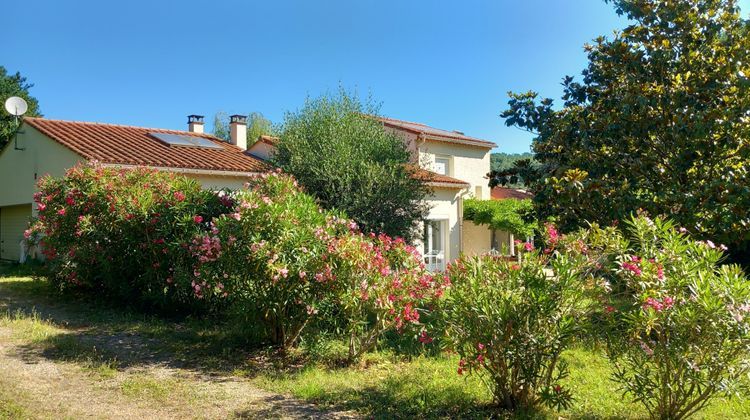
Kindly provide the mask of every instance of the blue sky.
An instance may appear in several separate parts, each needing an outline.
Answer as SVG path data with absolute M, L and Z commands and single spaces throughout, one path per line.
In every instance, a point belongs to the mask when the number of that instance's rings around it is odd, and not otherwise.
M 578 75 L 587 61 L 581 46 L 599 35 L 608 35 L 625 24 L 603 0 L 406 1 L 402 0 L 358 1 L 170 1 L 50 1 L 10 2 L 3 7 L 5 15 L 20 18 L 4 20 L 4 41 L 0 46 L 0 65 L 27 76 L 47 118 L 52 118 L 184 129 L 188 113 L 206 114 L 208 121 L 218 111 L 233 113 L 261 112 L 276 123 L 282 120 L 285 111 L 297 109 L 308 95 L 315 96 L 344 86 L 372 96 L 381 103 L 383 115 L 426 123 L 441 128 L 458 130 L 498 143 L 496 151 L 519 152 L 528 151 L 531 137 L 518 129 L 505 127 L 499 115 L 507 101 L 506 91 L 538 90 L 543 96 L 560 97 L 560 79 L 567 74 Z M 744 17 L 750 9 L 750 0 L 741 0 Z

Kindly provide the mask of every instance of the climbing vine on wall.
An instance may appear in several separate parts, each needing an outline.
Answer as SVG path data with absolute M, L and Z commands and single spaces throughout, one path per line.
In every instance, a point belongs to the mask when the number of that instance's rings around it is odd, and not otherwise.
M 528 199 L 519 200 L 515 199 L 493 200 L 484 200 L 468 199 L 464 201 L 464 220 L 468 220 L 477 224 L 486 225 L 493 229 L 501 230 L 510 232 L 519 237 L 524 237 L 531 236 L 537 227 L 537 223 L 534 217 L 532 201 Z

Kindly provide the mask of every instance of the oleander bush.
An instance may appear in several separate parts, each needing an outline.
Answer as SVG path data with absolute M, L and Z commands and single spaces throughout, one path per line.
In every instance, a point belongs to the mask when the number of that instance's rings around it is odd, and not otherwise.
M 653 418 L 681 419 L 698 412 L 715 396 L 735 394 L 746 386 L 750 363 L 750 283 L 737 265 L 719 265 L 724 256 L 722 247 L 707 241 L 695 241 L 671 222 L 662 218 L 651 219 L 642 215 L 626 222 L 623 237 L 630 242 L 625 253 L 619 254 L 613 271 L 622 287 L 605 287 L 601 289 L 604 303 L 600 316 L 605 322 L 605 337 L 608 355 L 614 367 L 614 378 L 623 393 L 644 405 Z
M 41 250 L 46 258 L 46 267 L 49 280 L 61 290 L 84 290 L 96 295 L 112 298 L 130 304 L 143 304 L 156 307 L 189 303 L 191 297 L 175 285 L 185 273 L 184 267 L 191 256 L 187 247 L 191 237 L 206 226 L 198 221 L 208 220 L 228 210 L 228 203 L 222 195 L 202 190 L 196 181 L 170 173 L 143 168 L 131 169 L 115 169 L 93 164 L 81 164 L 71 168 L 63 178 L 44 177 L 38 182 L 39 189 L 34 198 L 38 208 L 38 218 L 26 233 L 27 239 L 38 238 Z
M 571 392 L 563 387 L 562 381 L 568 374 L 567 366 L 561 355 L 585 323 L 587 315 L 586 292 L 590 290 L 582 280 L 580 260 L 559 253 L 545 254 L 537 251 L 529 244 L 524 244 L 521 262 L 513 262 L 490 255 L 461 258 L 449 266 L 447 274 L 452 286 L 441 306 L 441 320 L 444 326 L 445 344 L 460 355 L 458 374 L 479 374 L 499 406 L 511 410 L 527 410 L 542 405 L 560 408 L 568 406 L 572 397 Z
M 352 221 L 335 212 L 322 210 L 313 198 L 302 191 L 292 176 L 277 172 L 253 177 L 241 191 L 205 192 L 196 181 L 178 175 L 146 169 L 114 169 L 86 163 L 73 168 L 62 178 L 42 178 L 36 198 L 40 216 L 27 232 L 28 241 L 38 240 L 45 257 L 50 280 L 61 290 L 79 290 L 129 303 L 144 304 L 153 308 L 182 307 L 200 311 L 216 311 L 235 316 L 246 325 L 260 327 L 263 336 L 285 351 L 297 344 L 305 327 L 312 325 L 311 336 L 343 332 L 350 343 L 349 362 L 373 348 L 385 332 L 411 333 L 423 343 L 432 341 L 420 318 L 442 294 L 446 286 L 443 276 L 434 277 L 427 272 L 416 250 L 399 238 L 373 234 L 365 236 Z
M 208 229 L 193 238 L 189 247 L 194 259 L 190 278 L 184 278 L 182 289 L 191 289 L 196 299 L 223 300 L 235 314 L 240 314 L 246 322 L 261 324 L 271 342 L 285 351 L 296 345 L 304 331 L 313 336 L 343 330 L 350 343 L 348 360 L 352 362 L 375 346 L 383 333 L 391 331 L 404 332 L 419 329 L 421 341 L 430 340 L 418 317 L 441 295 L 444 284 L 427 273 L 417 251 L 400 239 L 383 235 L 363 235 L 355 223 L 336 213 L 322 210 L 313 198 L 302 191 L 293 177 L 277 172 L 254 177 L 244 189 L 231 195 L 232 209 L 208 222 Z
M 333 254 L 333 265 L 343 280 L 343 292 L 339 298 L 339 305 L 346 318 L 345 332 L 349 340 L 348 361 L 352 362 L 374 347 L 382 335 L 389 331 L 415 334 L 420 343 L 428 344 L 433 341 L 432 334 L 422 320 L 425 314 L 431 312 L 450 284 L 448 277 L 440 274 L 434 275 L 426 271 L 419 252 L 400 238 L 394 239 L 384 234 L 376 235 L 372 233 L 366 236 L 361 233 L 354 232 L 334 239 L 330 244 Z

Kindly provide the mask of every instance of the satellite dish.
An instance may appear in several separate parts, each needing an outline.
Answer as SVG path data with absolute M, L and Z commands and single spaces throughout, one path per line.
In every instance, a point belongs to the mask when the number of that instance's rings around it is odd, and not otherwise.
M 28 110 L 28 106 L 25 100 L 17 96 L 13 96 L 8 98 L 5 102 L 5 108 L 9 114 L 19 117 L 24 114 Z

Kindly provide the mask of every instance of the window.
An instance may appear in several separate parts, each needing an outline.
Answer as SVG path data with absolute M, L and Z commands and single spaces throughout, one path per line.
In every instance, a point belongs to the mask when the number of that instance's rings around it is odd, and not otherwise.
M 446 175 L 450 175 L 450 159 L 445 157 L 436 157 L 433 167 L 434 171 L 439 174 Z
M 447 220 L 427 220 L 424 226 L 424 257 L 426 266 L 429 271 L 441 271 L 445 270 L 445 252 L 446 232 Z

